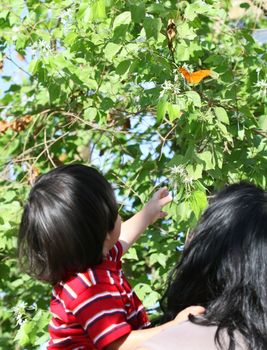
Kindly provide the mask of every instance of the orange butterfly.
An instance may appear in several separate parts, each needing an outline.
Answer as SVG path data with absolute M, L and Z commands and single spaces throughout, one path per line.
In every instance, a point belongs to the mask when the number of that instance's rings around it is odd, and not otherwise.
M 213 72 L 210 70 L 200 70 L 192 73 L 188 72 L 185 68 L 181 67 L 180 66 L 179 71 L 183 76 L 189 84 L 198 84 L 205 78 L 209 76 L 212 76 Z

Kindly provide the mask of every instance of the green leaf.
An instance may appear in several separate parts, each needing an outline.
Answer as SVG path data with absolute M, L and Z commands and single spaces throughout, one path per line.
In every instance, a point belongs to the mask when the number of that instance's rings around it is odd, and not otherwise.
M 160 298 L 160 294 L 154 291 L 152 291 L 148 294 L 147 294 L 143 301 L 144 307 L 147 309 L 154 307 L 155 307 L 155 305 L 158 301 Z
M 162 253 L 158 253 L 157 256 L 157 260 L 159 264 L 163 267 L 166 267 L 167 257 L 166 255 Z
M 51 83 L 49 86 L 48 90 L 49 92 L 50 102 L 51 104 L 55 102 L 55 100 L 57 100 L 60 94 L 61 88 L 61 86 L 59 84 L 55 83 Z
M 207 198 L 205 193 L 201 191 L 197 191 L 193 192 L 191 197 L 190 198 L 190 205 L 197 219 L 199 218 L 203 211 L 207 206 L 208 202 L 207 203 Z
M 24 329 L 23 324 L 17 333 L 14 339 L 14 341 L 19 343 L 19 344 L 23 346 L 28 344 L 30 341 L 29 335 L 24 331 Z
M 83 22 L 88 23 L 92 15 L 91 12 L 91 6 L 88 6 L 88 3 L 82 2 L 81 2 L 78 10 L 76 16 L 77 20 Z
M 132 247 L 131 247 L 124 256 L 124 258 L 132 260 L 139 260 L 136 249 Z
M 134 288 L 134 290 L 140 299 L 143 300 L 148 293 L 149 295 L 152 291 L 151 286 L 147 284 L 143 283 L 141 283 L 137 284 Z
M 10 190 L 6 192 L 4 198 L 6 203 L 13 202 L 11 201 L 15 200 L 16 196 L 17 196 L 17 192 L 15 191 Z
M 104 18 L 106 17 L 105 0 L 93 0 L 92 8 L 91 13 L 92 20 L 93 19 L 97 19 Z
M 36 74 L 36 73 L 40 68 L 42 66 L 42 62 L 39 59 L 35 60 L 34 59 L 32 60 L 31 61 L 29 65 L 29 70 L 32 74 Z
M 258 124 L 260 128 L 261 129 L 266 132 L 267 130 L 267 115 L 263 115 L 259 117 Z
M 189 3 L 186 8 L 184 14 L 184 16 L 187 20 L 192 21 L 196 18 L 198 14 L 203 14 L 207 12 L 208 12 L 209 6 L 207 3 L 201 0 L 197 0 L 191 4 Z
M 156 3 L 154 2 L 150 5 L 148 5 L 147 10 L 147 12 L 163 16 L 164 15 L 167 13 L 169 13 L 169 11 L 164 7 L 164 3 Z
M 34 343 L 36 345 L 43 346 L 43 344 L 45 344 L 49 339 L 49 334 L 47 333 L 42 336 L 37 338 Z
M 225 124 L 229 125 L 229 119 L 227 113 L 224 108 L 220 107 L 215 107 L 214 109 L 216 117 L 217 117 L 219 121 Z
M 187 90 L 186 95 L 190 101 L 191 100 L 193 102 L 194 106 L 199 107 L 201 107 L 201 98 L 199 94 L 197 92 L 193 91 L 188 91 Z
M 69 46 L 71 46 L 75 41 L 78 35 L 76 35 L 78 34 L 74 32 L 69 32 L 65 37 L 64 39 L 64 43 Z
M 116 17 L 113 23 L 113 28 L 114 34 L 112 40 L 116 42 L 120 42 L 125 39 L 126 33 L 128 32 L 128 28 L 131 21 L 131 13 L 128 11 L 122 13 Z
M 211 64 L 215 66 L 218 66 L 222 64 L 224 60 L 224 59 L 223 55 L 220 55 L 214 54 L 209 56 L 208 57 L 208 58 L 203 61 L 206 63 Z
M 176 213 L 177 217 L 176 219 L 178 223 L 181 219 L 181 221 L 185 221 L 189 219 L 191 211 L 189 206 L 187 202 L 183 201 L 184 202 L 179 202 L 179 203 L 176 208 Z
M 0 13 L 0 18 L 5 18 L 9 15 L 10 11 L 6 10 L 2 10 Z
M 196 35 L 193 28 L 189 27 L 189 24 L 186 22 L 185 22 L 178 26 L 177 27 L 177 34 L 179 39 L 183 39 L 192 40 L 197 37 L 196 36 Z
M 35 336 L 35 324 L 34 322 L 26 321 L 27 322 L 23 323 L 16 335 L 15 340 L 16 342 L 17 340 L 20 345 L 24 346 L 30 343 L 32 338 Z
M 160 31 L 162 27 L 162 22 L 160 18 L 154 18 L 146 17 L 143 24 L 144 26 L 145 31 L 147 39 L 151 38 L 152 37 L 156 40 L 158 40 L 158 38 Z
M 97 115 L 97 111 L 98 112 L 96 108 L 92 107 L 88 108 L 87 108 L 84 113 L 84 118 L 85 120 L 94 121 Z
M 212 159 L 212 155 L 211 152 L 207 151 L 202 151 L 204 152 L 200 153 L 197 154 L 198 158 L 204 162 L 204 169 L 207 170 L 213 169 L 215 168 L 215 164 L 214 166 Z
M 121 62 L 120 62 L 116 69 L 116 74 L 120 75 L 124 75 L 124 74 L 128 73 L 129 70 L 131 66 L 132 62 L 131 60 L 125 60 Z
M 111 42 L 109 42 L 106 46 L 104 50 L 104 54 L 106 58 L 106 59 L 111 61 L 114 57 L 120 50 L 122 46 Z
M 131 5 L 130 7 L 131 11 L 131 15 L 132 19 L 135 23 L 142 23 L 145 18 L 146 8 L 144 3 L 142 2 L 140 3 L 135 5 Z
M 49 312 L 39 309 L 35 315 L 34 316 L 32 320 L 36 322 L 38 326 L 38 330 L 40 331 L 41 330 L 46 329 L 47 326 L 50 320 L 51 316 Z
M 157 118 L 158 122 L 162 121 L 164 118 L 166 114 L 168 105 L 167 99 L 166 97 L 162 97 L 159 101 L 157 105 Z
M 18 37 L 18 38 L 16 42 L 16 50 L 21 51 L 19 50 L 23 50 L 26 47 L 28 39 L 27 36 L 26 36 L 22 34 Z
M 175 59 L 178 61 L 188 61 L 190 57 L 190 53 L 188 45 L 184 42 L 180 42 L 176 47 L 175 52 Z
M 217 166 L 221 169 L 222 169 L 223 165 L 224 161 L 223 163 L 224 157 L 223 159 L 222 149 L 218 147 L 214 150 L 213 156 L 214 162 L 216 165 Z
M 118 27 L 122 25 L 128 25 L 131 21 L 131 12 L 129 11 L 125 11 L 117 16 L 114 20 L 113 25 L 113 30 Z
M 241 8 L 248 9 L 250 8 L 250 4 L 248 3 L 242 2 L 244 3 L 242 3 L 239 5 Z
M 244 140 L 245 134 L 245 128 L 244 130 L 243 126 L 242 126 L 238 128 L 238 137 L 242 142 Z
M 196 180 L 200 178 L 202 178 L 203 165 L 201 164 L 195 164 L 193 165 L 191 164 L 186 167 L 186 171 L 187 170 L 189 176 L 194 180 Z
M 169 117 L 169 120 L 172 122 L 176 119 L 180 117 L 181 115 L 180 109 L 179 105 L 175 104 L 168 103 L 167 105 L 167 109 Z
M 174 167 L 174 166 L 182 164 L 183 165 L 185 161 L 185 160 L 184 156 L 179 154 L 175 154 L 172 158 L 167 164 L 167 167 L 170 168 Z
M 220 122 L 216 122 L 218 123 L 216 124 L 218 128 L 221 132 L 223 136 L 227 138 L 230 137 L 230 134 L 229 134 L 227 129 L 225 125 Z
M 154 253 L 150 255 L 149 263 L 152 265 L 154 265 L 158 263 L 162 266 L 165 267 L 166 265 L 167 256 L 165 254 L 161 253 Z

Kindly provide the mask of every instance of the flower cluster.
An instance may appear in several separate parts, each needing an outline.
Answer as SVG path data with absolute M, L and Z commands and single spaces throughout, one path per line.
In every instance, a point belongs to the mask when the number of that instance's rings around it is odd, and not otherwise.
M 259 88 L 258 92 L 258 96 L 261 97 L 266 98 L 267 94 L 267 81 L 262 79 L 263 80 L 258 80 L 256 84 L 255 83 L 255 87 Z
M 61 23 L 63 27 L 63 33 L 66 35 L 70 30 L 73 23 L 74 12 L 72 8 L 68 8 L 62 12 L 60 17 Z
M 190 187 L 193 183 L 193 178 L 190 176 L 189 175 L 184 165 L 178 165 L 173 167 L 172 166 L 170 173 L 171 175 L 176 177 L 178 175 L 181 180 L 181 181 L 186 187 Z
M 17 324 L 17 325 L 22 326 L 27 320 L 27 313 L 30 311 L 35 311 L 37 308 L 36 302 L 31 305 L 28 305 L 26 302 L 22 301 L 21 300 L 13 309 L 13 310 Z
M 266 98 L 267 94 L 267 81 L 263 79 L 261 79 L 259 78 L 260 72 L 261 69 L 259 68 L 256 69 L 257 75 L 257 84 L 256 82 L 255 87 L 259 88 L 258 92 L 258 96 L 261 98 L 262 96 L 262 98 Z
M 46 57 L 50 55 L 52 52 L 51 48 L 50 43 L 44 40 L 40 40 L 35 42 L 34 42 L 31 47 L 31 49 L 32 55 L 36 55 L 39 54 Z
M 160 93 L 160 98 L 167 94 L 171 94 L 171 95 L 175 94 L 176 95 L 180 93 L 180 87 L 177 80 L 173 83 L 171 81 L 167 80 L 161 85 L 161 87 L 162 89 Z

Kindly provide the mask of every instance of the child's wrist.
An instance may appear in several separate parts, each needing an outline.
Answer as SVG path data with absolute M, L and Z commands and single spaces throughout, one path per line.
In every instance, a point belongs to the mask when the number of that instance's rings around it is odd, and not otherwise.
M 153 218 L 149 208 L 148 203 L 142 208 L 141 212 L 140 212 L 143 218 L 142 218 L 144 222 L 147 227 L 153 223 Z

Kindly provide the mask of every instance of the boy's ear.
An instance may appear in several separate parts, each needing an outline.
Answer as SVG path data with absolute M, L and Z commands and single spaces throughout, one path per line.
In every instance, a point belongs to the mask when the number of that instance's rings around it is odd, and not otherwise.
M 104 258 L 108 253 L 109 251 L 109 242 L 111 238 L 110 233 L 107 233 L 103 244 L 102 254 Z

